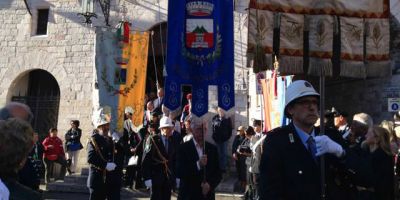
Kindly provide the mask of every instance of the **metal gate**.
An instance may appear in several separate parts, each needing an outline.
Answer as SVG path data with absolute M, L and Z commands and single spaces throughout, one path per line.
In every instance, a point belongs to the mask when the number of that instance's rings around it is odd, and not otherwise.
M 47 136 L 50 128 L 57 127 L 58 118 L 59 110 L 59 104 L 60 98 L 58 95 L 54 96 L 13 96 L 12 101 L 20 102 L 28 105 L 30 108 L 34 116 L 34 118 L 31 124 L 33 128 L 39 135 L 40 139 L 42 139 Z

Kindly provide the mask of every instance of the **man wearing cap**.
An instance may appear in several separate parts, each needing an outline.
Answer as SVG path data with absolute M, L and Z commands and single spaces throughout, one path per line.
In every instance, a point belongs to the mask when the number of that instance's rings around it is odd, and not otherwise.
M 287 89 L 285 97 L 285 115 L 293 121 L 287 126 L 280 127 L 269 131 L 264 141 L 262 154 L 259 168 L 260 174 L 260 187 L 259 191 L 260 199 L 264 200 L 269 199 L 279 199 L 314 200 L 321 199 L 321 189 L 320 176 L 319 155 L 326 154 L 327 166 L 330 166 L 328 160 L 338 158 L 344 156 L 344 151 L 341 145 L 335 142 L 325 135 L 321 136 L 317 136 L 319 131 L 313 126 L 319 117 L 318 112 L 319 95 L 308 81 L 300 80 L 293 82 Z M 329 179 L 326 184 L 330 184 Z
M 96 111 L 93 117 L 93 123 L 96 128 L 93 132 L 87 147 L 88 154 L 89 172 L 87 183 L 90 193 L 90 200 L 100 200 L 104 199 L 115 200 L 120 200 L 121 174 L 116 169 L 117 166 L 115 162 L 115 147 L 112 138 L 108 136 L 109 132 L 109 122 L 105 113 L 101 107 L 98 111 Z
M 161 117 L 159 129 L 161 130 L 161 134 L 157 134 L 149 135 L 146 140 L 143 157 L 142 168 L 143 178 L 145 181 L 145 186 L 151 189 L 151 200 L 171 200 L 171 190 L 175 189 L 176 185 L 175 172 L 175 165 L 177 148 L 179 143 L 173 136 L 173 132 L 174 126 L 171 119 L 168 117 Z
M 341 136 L 345 139 L 347 138 L 350 132 L 350 127 L 347 120 L 348 114 L 345 112 L 340 112 L 334 108 L 332 108 L 332 109 L 334 116 L 334 124 L 336 128 L 339 132 Z

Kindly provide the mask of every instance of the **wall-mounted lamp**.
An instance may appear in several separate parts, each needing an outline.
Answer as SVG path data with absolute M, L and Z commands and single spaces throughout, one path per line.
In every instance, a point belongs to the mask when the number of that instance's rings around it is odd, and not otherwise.
M 92 24 L 91 18 L 93 17 L 97 18 L 97 16 L 94 12 L 94 1 L 96 0 L 82 0 L 82 13 L 78 13 L 78 15 L 82 15 L 85 19 L 84 23 L 88 24 Z

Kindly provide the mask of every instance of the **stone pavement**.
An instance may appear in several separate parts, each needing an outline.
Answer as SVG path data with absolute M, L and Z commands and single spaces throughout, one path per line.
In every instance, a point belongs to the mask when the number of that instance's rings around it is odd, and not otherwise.
M 45 191 L 44 194 L 44 199 L 55 200 L 73 199 L 75 200 L 88 199 L 89 194 L 87 189 L 86 184 L 88 173 L 88 169 L 82 169 L 81 174 L 74 175 L 65 177 L 64 181 L 60 181 L 52 182 L 47 185 L 41 185 L 41 189 Z M 216 189 L 217 193 L 217 198 L 215 198 L 219 200 L 230 199 L 234 200 L 239 199 L 244 195 L 239 194 L 234 191 L 235 187 L 236 177 L 234 173 L 230 175 L 225 175 L 223 180 Z M 136 199 L 140 200 L 149 199 L 149 193 L 137 190 L 132 190 L 125 188 L 121 188 L 121 199 L 132 199 L 132 200 Z M 176 197 L 173 197 L 172 200 L 176 200 Z
M 43 196 L 45 200 L 72 200 L 70 199 L 77 200 L 88 200 L 89 198 L 89 194 L 81 193 L 72 193 L 52 192 L 44 192 Z M 242 200 L 242 196 L 240 195 L 235 194 L 217 193 L 216 200 Z M 121 197 L 121 200 L 148 200 L 151 198 L 147 197 L 128 197 L 130 198 L 125 197 Z M 176 196 L 172 196 L 171 200 L 176 200 Z

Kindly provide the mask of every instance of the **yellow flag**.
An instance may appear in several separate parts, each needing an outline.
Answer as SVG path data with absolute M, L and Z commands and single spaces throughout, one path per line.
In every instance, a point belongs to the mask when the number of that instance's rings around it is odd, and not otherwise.
M 133 110 L 133 119 L 132 119 L 134 126 L 138 127 L 143 124 L 144 106 L 145 102 L 144 102 L 146 82 L 147 64 L 148 56 L 149 32 L 135 32 L 130 34 L 129 44 L 123 44 L 123 58 L 128 60 L 128 63 L 120 67 L 127 70 L 122 73 L 126 73 L 126 80 L 124 80 L 125 84 L 120 84 L 120 90 L 125 95 L 119 95 L 118 112 L 118 117 L 117 130 L 121 132 L 123 131 L 124 113 L 126 107 L 131 107 Z

